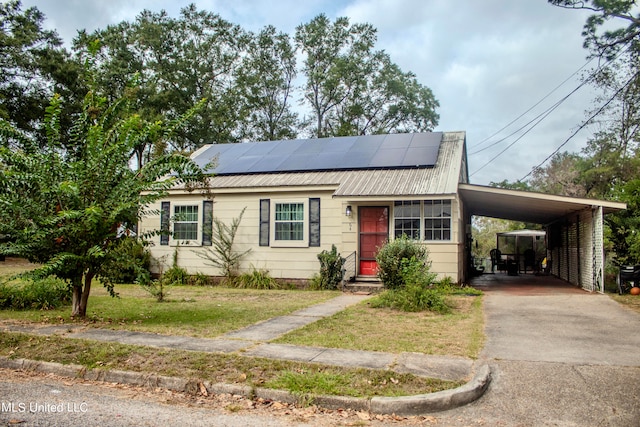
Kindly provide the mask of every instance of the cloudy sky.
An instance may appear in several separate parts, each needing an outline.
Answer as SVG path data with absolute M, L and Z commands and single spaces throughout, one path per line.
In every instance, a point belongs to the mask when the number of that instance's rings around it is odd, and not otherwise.
M 520 179 L 570 138 L 586 118 L 585 110 L 592 108 L 593 90 L 587 86 L 578 90 L 530 130 L 548 109 L 580 85 L 579 76 L 596 63 L 591 63 L 585 68 L 587 52 L 582 48 L 581 30 L 588 13 L 552 7 L 544 0 L 212 0 L 23 0 L 23 7 L 36 6 L 47 16 L 46 27 L 55 29 L 68 44 L 79 29 L 93 30 L 126 20 L 133 20 L 144 9 L 155 11 L 165 10 L 172 16 L 178 16 L 181 8 L 192 3 L 248 30 L 258 30 L 269 24 L 292 35 L 296 27 L 323 12 L 330 18 L 345 16 L 353 23 L 368 22 L 378 29 L 378 48 L 386 51 L 403 70 L 414 72 L 422 84 L 431 88 L 440 103 L 440 123 L 436 130 L 447 131 L 466 130 L 471 182 L 477 184 Z M 561 150 L 579 151 L 592 133 L 587 127 L 568 141 Z

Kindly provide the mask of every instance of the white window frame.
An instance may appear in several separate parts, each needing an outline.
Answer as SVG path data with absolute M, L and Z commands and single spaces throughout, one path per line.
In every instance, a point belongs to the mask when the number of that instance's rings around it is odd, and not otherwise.
M 422 201 L 423 212 L 422 215 L 422 234 L 421 236 L 425 242 L 451 242 L 453 237 L 453 201 L 450 199 L 426 199 Z M 446 218 L 449 222 L 448 232 L 449 231 L 449 239 L 426 239 L 426 234 L 427 230 L 425 224 L 426 220 L 440 220 L 442 221 Z M 442 217 L 426 216 L 425 202 L 448 202 L 450 210 L 449 217 Z M 446 228 L 440 228 L 440 233 Z M 429 230 L 435 230 L 433 228 Z
M 192 246 L 201 246 L 202 230 L 202 208 L 201 204 L 195 203 L 173 203 L 171 207 L 172 211 L 172 224 L 171 226 L 172 232 L 170 240 L 170 246 L 185 246 L 183 245 Z M 175 237 L 175 226 L 180 223 L 196 223 L 196 234 L 195 239 L 179 239 Z M 185 207 L 195 207 L 197 211 L 196 214 L 196 221 L 178 221 L 176 211 L 179 209 Z
M 396 236 L 397 232 L 396 223 L 397 220 L 409 220 L 413 221 L 418 220 L 418 227 L 417 232 L 419 237 L 416 239 L 412 236 L 407 236 L 413 240 L 418 241 L 422 239 L 423 215 L 422 216 L 423 208 L 423 202 L 419 200 L 395 200 L 393 207 L 393 222 L 394 228 L 393 232 L 395 237 L 396 238 L 400 236 Z M 410 216 L 397 216 L 397 213 L 403 209 L 399 209 L 395 204 L 399 202 L 403 203 L 406 202 L 410 202 L 413 204 L 417 202 L 418 208 L 418 217 Z
M 270 227 L 271 231 L 270 236 L 270 247 L 309 247 L 309 202 L 307 197 L 303 199 L 271 199 L 270 204 Z M 277 240 L 276 223 L 276 210 L 277 206 L 282 204 L 299 204 L 303 205 L 303 218 L 302 222 L 303 226 L 303 240 Z
M 435 199 L 423 199 L 419 200 L 420 204 L 420 221 L 419 238 L 412 240 L 419 242 L 423 242 L 436 243 L 440 242 L 445 243 L 453 242 L 453 213 L 454 199 Z M 447 219 L 449 220 L 449 239 L 426 239 L 426 228 L 425 223 L 427 219 L 445 219 L 440 217 L 427 217 L 426 215 L 425 202 L 436 202 L 434 201 L 449 202 L 451 210 L 450 215 Z M 393 236 L 395 236 L 396 232 L 395 226 L 396 222 L 395 212 L 396 214 L 395 203 L 396 202 L 417 201 L 414 199 L 394 200 L 394 206 L 393 217 L 391 222 L 393 225 Z

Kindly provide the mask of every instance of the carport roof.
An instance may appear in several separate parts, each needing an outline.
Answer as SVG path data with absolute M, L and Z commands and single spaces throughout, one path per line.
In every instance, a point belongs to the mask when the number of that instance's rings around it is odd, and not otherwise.
M 625 209 L 627 204 L 616 202 L 561 196 L 468 184 L 459 184 L 459 193 L 470 215 L 485 216 L 541 224 L 550 224 L 568 215 L 588 208 L 600 206 L 605 214 Z

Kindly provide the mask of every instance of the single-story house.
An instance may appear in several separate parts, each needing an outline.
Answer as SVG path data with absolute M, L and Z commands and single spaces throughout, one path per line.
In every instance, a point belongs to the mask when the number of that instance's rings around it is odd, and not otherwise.
M 152 256 L 167 268 L 177 250 L 178 264 L 189 272 L 220 276 L 221 272 L 204 260 L 201 254 L 211 249 L 211 234 L 213 217 L 229 225 L 244 210 L 234 244 L 237 252 L 249 251 L 241 260 L 239 272 L 266 268 L 272 277 L 288 280 L 306 280 L 319 271 L 318 253 L 335 245 L 345 259 L 348 277 L 376 276 L 376 249 L 388 240 L 404 234 L 427 245 L 433 271 L 442 277 L 448 276 L 457 282 L 464 282 L 469 274 L 472 215 L 481 215 L 534 222 L 546 225 L 561 236 L 550 240 L 558 243 L 557 275 L 571 281 L 573 259 L 588 257 L 590 279 L 572 282 L 588 288 L 601 281 L 592 270 L 602 267 L 602 215 L 626 207 L 618 203 L 545 195 L 473 185 L 468 182 L 465 132 L 428 132 L 206 145 L 191 155 L 194 161 L 203 166 L 215 159 L 208 194 L 181 188 L 172 188 L 167 197 L 149 208 L 152 213 L 141 221 L 140 229 L 142 233 L 163 228 L 169 232 L 156 237 L 151 248 Z M 563 238 L 577 233 L 579 249 L 560 249 L 577 242 Z M 583 274 L 588 270 L 583 265 L 578 274 Z

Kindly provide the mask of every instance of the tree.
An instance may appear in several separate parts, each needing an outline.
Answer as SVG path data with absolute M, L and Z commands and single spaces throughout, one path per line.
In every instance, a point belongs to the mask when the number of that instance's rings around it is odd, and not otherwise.
M 20 0 L 11 0 L 0 4 L 0 89 L 0 117 L 12 123 L 15 127 L 31 134 L 44 132 L 42 120 L 46 106 L 53 93 L 58 93 L 66 99 L 67 112 L 79 110 L 81 101 L 86 91 L 82 83 L 80 65 L 72 60 L 68 52 L 61 47 L 62 43 L 56 32 L 43 29 L 44 16 L 37 8 L 32 7 L 22 11 Z M 63 130 L 69 127 L 69 122 L 61 123 Z
M 531 190 L 548 194 L 553 194 L 574 197 L 586 197 L 587 191 L 582 183 L 581 174 L 582 157 L 577 154 L 565 152 L 555 154 L 546 166 L 535 168 L 529 183 Z
M 636 52 L 640 51 L 640 14 L 637 10 L 637 0 L 549 0 L 549 3 L 563 8 L 587 10 L 596 12 L 588 18 L 583 30 L 584 42 L 584 47 L 590 51 L 593 56 L 609 59 L 614 57 L 619 51 L 629 44 L 632 50 Z M 616 29 L 608 29 L 601 32 L 602 27 L 612 28 L 606 23 L 614 18 L 627 25 Z
M 246 208 L 244 206 L 237 218 L 233 218 L 231 224 L 228 225 L 218 218 L 213 218 L 212 248 L 206 248 L 204 253 L 197 253 L 200 257 L 208 261 L 209 264 L 220 269 L 227 282 L 230 283 L 235 275 L 241 259 L 251 251 L 251 248 L 242 252 L 235 251 L 234 243 L 236 235 Z
M 335 120 L 329 122 L 334 135 L 357 135 L 399 132 L 422 132 L 431 131 L 437 125 L 439 117 L 435 109 L 440 105 L 429 88 L 420 84 L 412 72 L 404 72 L 383 52 L 377 52 L 366 61 L 354 66 L 360 73 L 354 84 L 354 90 L 349 91 L 343 102 L 336 106 L 335 113 L 331 115 Z
M 590 197 L 614 198 L 627 202 L 628 210 L 606 216 L 605 221 L 609 231 L 606 236 L 620 263 L 638 262 L 640 255 L 637 233 L 640 215 L 637 206 L 640 175 L 640 111 L 638 107 L 640 99 L 640 74 L 638 66 L 640 62 L 640 14 L 635 0 L 548 0 L 554 5 L 567 8 L 588 10 L 596 12 L 588 18 L 584 26 L 584 47 L 589 50 L 590 56 L 607 60 L 591 82 L 603 92 L 596 100 L 600 106 L 588 114 L 600 128 L 589 141 L 578 164 L 581 183 Z
M 146 10 L 140 13 L 133 24 L 125 22 L 91 34 L 81 33 L 74 43 L 80 55 L 86 55 L 85 46 L 95 40 L 101 40 L 102 46 L 98 56 L 99 80 L 104 87 L 113 88 L 110 94 L 112 99 L 122 97 L 129 81 L 135 76 L 139 81 L 134 98 L 137 103 L 134 109 L 150 121 L 163 116 L 173 120 L 201 99 L 209 100 L 184 126 L 177 130 L 173 138 L 156 147 L 147 144 L 139 149 L 140 153 L 175 151 L 192 151 L 207 143 L 237 142 L 243 139 L 244 122 L 248 120 L 246 107 L 239 105 L 240 94 L 235 77 L 248 43 L 248 36 L 239 26 L 229 23 L 216 14 L 197 10 L 196 6 L 192 4 L 181 10 L 180 18 L 169 17 L 165 11 L 157 13 Z M 153 158 L 150 153 L 145 158 Z
M 430 131 L 437 125 L 438 117 L 435 111 L 439 104 L 429 88 L 419 84 L 414 73 L 404 73 L 385 52 L 372 50 L 377 39 L 375 29 L 369 24 L 350 24 L 347 17 L 337 18 L 333 23 L 323 14 L 296 29 L 295 39 L 297 47 L 305 55 L 303 73 L 306 78 L 303 97 L 313 114 L 310 123 L 313 135 L 319 137 L 398 132 Z
M 129 167 L 131 151 L 141 139 L 161 140 L 169 138 L 176 129 L 196 113 L 200 104 L 175 120 L 147 122 L 138 115 L 129 113 L 130 105 L 126 97 L 108 104 L 106 98 L 92 89 L 85 98 L 82 113 L 74 118 L 70 136 L 72 145 L 82 148 L 71 152 L 64 150 L 64 135 L 60 130 L 62 103 L 60 96 L 54 96 L 45 116 L 46 140 L 42 141 L 15 128 L 5 121 L 0 122 L 0 234 L 11 235 L 11 241 L 0 245 L 0 254 L 23 257 L 43 265 L 32 274 L 42 276 L 55 275 L 66 280 L 72 289 L 72 316 L 85 317 L 93 277 L 101 277 L 108 281 L 109 276 L 103 269 L 113 252 L 142 215 L 146 206 L 164 195 L 170 186 L 180 183 L 203 183 L 206 179 L 202 170 L 189 159 L 177 154 L 160 156 L 134 172 Z M 113 284 L 106 281 L 105 285 L 114 296 Z
M 608 215 L 607 222 L 607 226 L 610 231 L 608 238 L 612 245 L 612 249 L 616 254 L 616 264 L 621 265 L 634 265 L 640 263 L 640 179 L 633 179 L 618 188 L 615 196 L 619 200 L 627 204 L 627 209 L 619 212 L 614 215 Z
M 293 82 L 296 76 L 296 63 L 295 50 L 288 36 L 283 33 L 276 33 L 276 29 L 271 26 L 267 26 L 257 34 L 251 34 L 251 40 L 245 56 L 241 65 L 238 69 L 236 83 L 243 100 L 240 104 L 247 110 L 249 120 L 246 121 L 246 129 L 243 133 L 245 138 L 255 141 L 266 141 L 296 138 L 298 124 L 297 115 L 291 111 L 291 105 L 294 87 Z
M 321 14 L 308 23 L 297 27 L 295 37 L 297 47 L 306 56 L 303 69 L 306 79 L 304 90 L 304 98 L 311 108 L 315 122 L 313 126 L 313 134 L 318 137 L 324 137 L 329 135 L 326 119 L 332 110 L 346 98 L 348 91 L 352 89 L 359 70 L 355 62 L 369 53 L 375 42 L 375 29 L 370 25 L 350 25 L 348 18 L 344 17 L 337 18 L 332 24 L 326 15 Z

